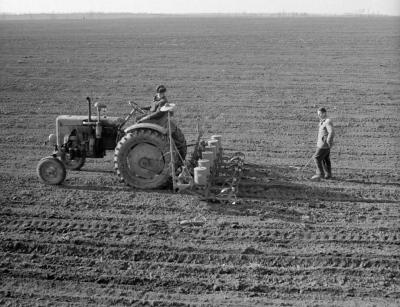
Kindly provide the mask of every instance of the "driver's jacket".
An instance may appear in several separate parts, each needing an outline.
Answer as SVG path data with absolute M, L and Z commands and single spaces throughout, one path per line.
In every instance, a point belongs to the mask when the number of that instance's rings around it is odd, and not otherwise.
M 153 100 L 153 101 L 150 107 L 150 112 L 156 112 L 160 111 L 161 113 L 160 108 L 163 106 L 168 103 L 168 101 L 166 97 L 160 98 L 156 95 Z
M 160 98 L 156 95 L 153 100 L 152 104 L 149 108 L 150 114 L 148 118 L 141 122 L 146 122 L 155 123 L 166 128 L 168 128 L 168 112 L 162 111 L 160 110 L 162 106 L 167 105 L 168 101 L 166 97 Z M 175 126 L 173 122 L 171 121 L 172 126 Z

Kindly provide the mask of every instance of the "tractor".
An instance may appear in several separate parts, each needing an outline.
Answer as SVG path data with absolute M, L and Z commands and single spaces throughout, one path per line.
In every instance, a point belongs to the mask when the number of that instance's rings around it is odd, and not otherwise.
M 47 142 L 54 146 L 54 150 L 51 156 L 46 157 L 40 160 L 37 166 L 37 173 L 41 182 L 52 185 L 62 184 L 66 176 L 66 170 L 81 170 L 87 158 L 103 158 L 107 151 L 114 150 L 114 168 L 121 181 L 134 188 L 147 189 L 161 188 L 167 184 L 172 175 L 171 169 L 175 171 L 181 167 L 186 155 L 187 149 L 185 137 L 181 131 L 170 118 L 175 104 L 165 105 L 162 110 L 165 114 L 162 120 L 152 120 L 140 106 L 133 102 L 128 102 L 133 109 L 125 118 L 117 117 L 109 117 L 105 115 L 106 105 L 98 102 L 93 105 L 97 111 L 97 115 L 92 115 L 92 100 L 87 96 L 88 106 L 88 115 L 61 115 L 56 118 L 56 134 L 50 134 Z M 134 123 L 126 126 L 127 122 L 134 117 Z

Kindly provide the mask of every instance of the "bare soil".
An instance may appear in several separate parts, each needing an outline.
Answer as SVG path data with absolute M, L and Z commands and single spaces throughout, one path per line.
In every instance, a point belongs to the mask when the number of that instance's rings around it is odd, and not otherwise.
M 190 306 L 398 306 L 400 302 L 400 185 L 399 167 L 400 39 L 399 18 L 185 18 L 160 17 L 113 20 L 0 21 L 0 305 L 107 306 L 111 305 Z M 246 167 L 239 203 L 235 205 L 203 201 L 195 194 L 173 194 L 170 190 L 148 191 L 134 190 L 121 184 L 113 172 L 112 151 L 102 160 L 89 159 L 81 171 L 70 171 L 62 186 L 47 186 L 40 184 L 34 171 L 38 161 L 52 152 L 43 142 L 55 129 L 55 117 L 62 114 L 87 114 L 86 95 L 107 104 L 109 114 L 123 116 L 129 112 L 128 99 L 143 105 L 150 103 L 156 85 L 167 85 L 169 100 L 179 105 L 175 117 L 190 143 L 195 138 L 195 116 L 204 115 L 207 135 L 222 134 L 226 156 L 238 150 L 246 154 Z M 316 108 L 325 106 L 334 122 L 337 135 L 332 154 L 334 179 L 311 183 L 313 165 L 300 169 L 313 154 L 317 127 Z M 179 223 L 191 219 L 205 221 L 203 225 Z

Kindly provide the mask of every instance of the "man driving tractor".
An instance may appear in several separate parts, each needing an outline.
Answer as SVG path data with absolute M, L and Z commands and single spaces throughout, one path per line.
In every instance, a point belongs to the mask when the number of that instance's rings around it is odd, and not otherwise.
M 167 106 L 169 103 L 165 93 L 167 92 L 165 85 L 159 85 L 156 89 L 156 93 L 150 106 L 143 107 L 142 110 L 148 110 L 149 114 L 142 115 L 142 116 L 137 118 L 137 123 L 153 123 L 161 126 L 168 129 L 168 111 L 162 110 L 162 106 Z M 172 136 L 175 141 L 178 151 L 183 159 L 185 158 L 186 154 L 186 142 L 184 137 L 182 133 L 173 120 L 171 120 L 171 128 Z M 169 114 L 173 115 L 173 111 Z
M 168 119 L 167 112 L 163 111 L 161 111 L 161 107 L 165 106 L 168 102 L 166 95 L 166 87 L 163 85 L 159 85 L 156 90 L 156 94 L 153 99 L 153 101 L 150 106 L 143 107 L 142 109 L 145 110 L 150 111 L 150 114 L 145 115 L 138 119 L 138 122 L 157 122 L 157 124 L 162 125 L 160 126 L 166 127 L 168 123 Z

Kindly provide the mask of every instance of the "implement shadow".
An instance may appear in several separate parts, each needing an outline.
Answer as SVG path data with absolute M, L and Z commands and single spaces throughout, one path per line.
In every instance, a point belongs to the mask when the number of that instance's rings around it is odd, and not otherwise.
M 293 209 L 293 206 L 297 207 L 297 204 L 302 203 L 313 208 L 325 207 L 327 202 L 377 203 L 396 203 L 392 200 L 388 200 L 366 199 L 360 196 L 350 194 L 343 191 L 343 187 L 335 187 L 335 181 L 326 181 L 326 186 L 322 186 L 309 180 L 303 183 L 302 174 L 288 167 L 280 166 L 270 166 L 251 164 L 246 164 L 245 169 L 239 187 L 238 202 L 234 204 L 224 201 L 208 201 L 210 210 L 223 215 L 238 215 L 242 216 L 251 215 L 257 215 L 261 213 L 264 217 L 271 217 L 290 222 L 303 222 L 302 217 L 303 213 Z

